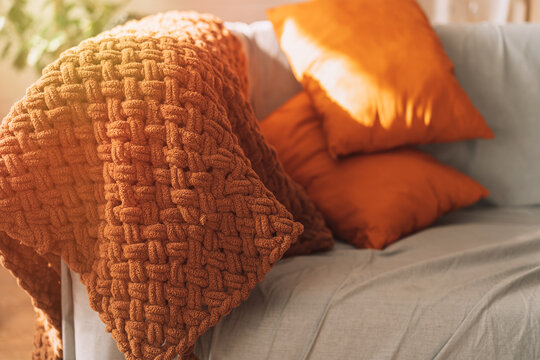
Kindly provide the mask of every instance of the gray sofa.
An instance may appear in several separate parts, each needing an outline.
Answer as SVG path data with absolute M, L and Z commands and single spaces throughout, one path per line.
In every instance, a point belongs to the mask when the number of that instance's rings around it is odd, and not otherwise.
M 482 182 L 492 193 L 485 202 L 444 217 L 428 229 L 407 237 L 381 251 L 357 249 L 338 241 L 332 252 L 282 260 L 255 290 L 249 299 L 200 339 L 195 350 L 200 359 L 278 359 L 540 359 L 540 206 L 540 138 L 540 25 L 504 25 L 437 25 L 436 30 L 455 65 L 456 76 L 495 133 L 495 140 L 424 146 L 424 150 Z M 301 89 L 292 75 L 268 22 L 249 24 L 232 23 L 227 25 L 243 40 L 249 63 L 250 100 L 260 120 Z M 62 287 L 63 329 L 65 358 L 81 360 L 93 359 L 114 360 L 124 358 L 96 314 L 89 309 L 85 291 L 79 280 L 63 265 Z

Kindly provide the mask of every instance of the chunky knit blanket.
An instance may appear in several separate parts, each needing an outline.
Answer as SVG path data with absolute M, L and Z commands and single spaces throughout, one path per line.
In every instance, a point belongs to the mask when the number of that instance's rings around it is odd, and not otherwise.
M 303 254 L 332 247 L 332 238 L 322 218 L 302 191 L 283 171 L 272 149 L 265 144 L 247 99 L 246 63 L 239 41 L 225 29 L 222 23 L 212 16 L 177 12 L 157 15 L 124 25 L 86 41 L 61 55 L 4 118 L 0 126 L 0 252 L 3 264 L 18 278 L 20 284 L 31 296 L 39 314 L 34 359 L 61 359 L 60 258 L 78 274 L 87 290 L 91 306 L 97 312 L 128 359 L 188 359 L 197 338 L 248 297 L 251 290 L 283 255 Z

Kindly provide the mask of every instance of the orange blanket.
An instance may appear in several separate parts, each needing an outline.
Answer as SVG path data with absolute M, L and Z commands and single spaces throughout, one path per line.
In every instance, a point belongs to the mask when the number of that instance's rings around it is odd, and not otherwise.
M 3 264 L 13 272 L 42 314 L 34 358 L 61 358 L 60 258 L 80 276 L 87 289 L 92 309 L 96 310 L 127 359 L 158 359 L 189 358 L 196 339 L 249 296 L 251 290 L 286 252 L 290 255 L 329 249 L 333 240 L 322 218 L 302 191 L 285 173 L 260 134 L 253 113 L 246 100 L 247 85 L 245 61 L 239 41 L 215 17 L 190 13 L 165 13 L 129 23 L 93 38 L 70 50 L 45 69 L 39 81 L 31 87 L 0 124 L 0 252 Z

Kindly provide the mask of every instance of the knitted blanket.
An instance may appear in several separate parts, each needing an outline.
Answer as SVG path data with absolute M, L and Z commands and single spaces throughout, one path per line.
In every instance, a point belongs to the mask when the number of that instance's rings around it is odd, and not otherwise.
M 331 248 L 333 240 L 321 216 L 302 190 L 285 173 L 261 135 L 247 97 L 246 63 L 239 41 L 225 29 L 221 21 L 209 15 L 172 12 L 125 24 L 84 42 L 60 56 L 3 119 L 0 128 L 0 252 L 3 264 L 19 279 L 20 286 L 29 293 L 39 314 L 34 359 L 61 359 L 60 258 L 79 275 L 87 290 L 91 307 L 96 310 L 127 359 L 189 359 L 196 339 L 249 296 L 251 290 L 283 255 L 303 254 Z

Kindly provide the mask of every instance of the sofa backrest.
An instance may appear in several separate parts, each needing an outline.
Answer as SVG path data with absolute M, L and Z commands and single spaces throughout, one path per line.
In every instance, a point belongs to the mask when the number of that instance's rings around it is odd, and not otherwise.
M 455 67 L 456 77 L 496 135 L 494 140 L 477 140 L 448 144 L 437 144 L 420 147 L 442 161 L 473 177 L 485 185 L 492 192 L 487 202 L 499 206 L 540 204 L 540 113 L 540 25 L 532 24 L 508 25 L 483 24 L 436 25 L 435 29 Z M 292 74 L 286 57 L 280 49 L 269 21 L 261 21 L 248 25 L 240 23 L 228 23 L 228 27 L 237 33 L 244 41 L 249 62 L 250 98 L 257 117 L 261 120 L 299 91 L 301 87 Z

